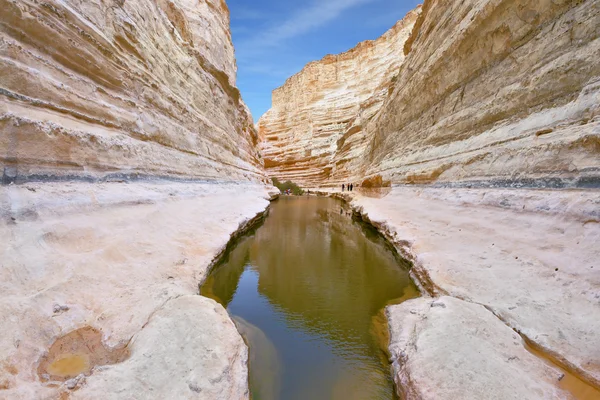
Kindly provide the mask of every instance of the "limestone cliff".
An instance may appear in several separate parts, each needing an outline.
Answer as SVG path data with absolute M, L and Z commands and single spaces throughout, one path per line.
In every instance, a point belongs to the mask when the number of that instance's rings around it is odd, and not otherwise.
M 232 234 L 265 210 L 269 198 L 257 146 L 258 136 L 235 84 L 236 68 L 229 27 L 229 12 L 223 0 L 0 0 L 0 231 L 0 399 L 145 398 L 248 399 L 247 347 L 223 307 L 198 295 L 198 284 L 205 278 L 212 260 L 224 250 Z
M 262 148 L 265 165 L 270 175 L 283 179 L 290 179 L 305 185 L 313 185 L 338 176 L 347 175 L 352 163 L 362 151 L 367 142 L 362 126 L 378 112 L 404 60 L 403 47 L 420 12 L 418 7 L 377 40 L 363 42 L 347 52 L 337 55 L 329 55 L 317 62 L 310 63 L 299 73 L 288 79 L 284 85 L 273 92 L 273 106 L 258 122 L 259 134 L 263 140 Z
M 235 85 L 236 68 L 229 27 L 229 12 L 223 0 L 110 0 L 96 1 L 68 0 L 64 1 L 0 0 L 0 75 L 0 161 L 4 170 L 4 182 L 38 179 L 91 178 L 151 176 L 203 179 L 252 180 L 262 179 L 262 166 L 257 150 L 257 135 L 248 112 Z
M 377 175 L 396 183 L 465 182 L 480 184 L 555 186 L 597 186 L 600 174 L 600 4 L 597 0 L 575 1 L 502 0 L 427 0 L 406 48 L 408 53 L 391 94 L 379 113 L 366 128 L 370 141 L 365 157 L 366 168 L 356 173 L 356 177 Z
M 400 25 L 380 39 L 343 55 L 312 63 L 273 93 L 273 107 L 259 122 L 260 135 L 264 137 L 265 164 L 269 175 L 296 180 L 305 185 L 336 185 L 345 181 L 359 182 L 373 178 L 394 183 L 434 183 L 457 185 L 496 185 L 556 187 L 597 187 L 600 174 L 600 6 L 599 1 L 469 0 L 427 0 L 416 22 L 417 12 L 410 13 Z M 382 61 L 393 69 L 379 75 L 371 64 L 354 60 L 342 65 L 333 61 L 373 48 L 368 54 L 373 64 Z M 404 54 L 397 54 L 397 45 L 404 45 Z M 415 23 L 408 40 L 406 30 Z

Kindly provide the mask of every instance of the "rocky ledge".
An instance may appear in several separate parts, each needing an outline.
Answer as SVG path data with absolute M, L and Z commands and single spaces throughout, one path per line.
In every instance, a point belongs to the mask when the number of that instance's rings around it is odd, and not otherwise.
M 549 190 L 471 189 L 395 187 L 342 194 L 338 191 L 323 190 L 351 202 L 356 213 L 372 224 L 390 240 L 401 255 L 412 263 L 411 274 L 427 297 L 389 308 L 391 339 L 390 349 L 399 392 L 408 399 L 561 398 L 595 399 L 600 397 L 600 317 L 600 246 L 600 198 L 595 190 L 553 191 Z
M 72 398 L 126 398 L 130 399 L 171 398 L 226 399 L 248 398 L 247 371 L 247 348 L 225 310 L 214 301 L 198 296 L 198 285 L 204 280 L 213 259 L 223 251 L 233 233 L 243 228 L 269 205 L 266 187 L 256 184 L 149 183 L 29 183 L 0 187 L 0 260 L 0 324 L 4 333 L 0 337 L 0 399 L 58 398 L 70 394 Z

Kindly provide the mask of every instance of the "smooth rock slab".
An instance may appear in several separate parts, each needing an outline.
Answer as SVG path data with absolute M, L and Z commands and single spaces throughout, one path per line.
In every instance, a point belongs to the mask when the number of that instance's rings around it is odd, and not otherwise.
M 126 183 L 101 183 L 61 182 L 0 186 L 0 400 L 57 399 L 66 389 L 63 382 L 42 376 L 47 372 L 38 366 L 45 360 L 56 361 L 51 350 L 56 340 L 81 329 L 94 329 L 103 336 L 98 342 L 109 352 L 128 346 L 165 305 L 181 296 L 196 295 L 213 259 L 224 250 L 232 235 L 266 209 L 271 188 L 251 184 L 148 182 Z M 96 353 L 90 356 L 92 382 L 98 367 L 106 365 Z M 163 363 L 165 368 L 172 366 L 177 372 L 178 364 Z M 173 331 L 160 340 L 167 340 L 178 332 Z M 150 370 L 156 363 L 155 359 L 148 359 Z M 179 357 L 190 357 L 182 351 Z M 167 376 L 178 376 L 165 370 Z M 85 386 L 79 381 L 77 387 Z
M 168 302 L 152 316 L 149 322 L 133 340 L 131 344 L 131 357 L 123 363 L 102 368 L 87 379 L 85 386 L 72 394 L 71 399 L 197 399 L 218 400 L 245 399 L 249 398 L 247 375 L 248 350 L 245 344 L 224 308 L 213 300 L 199 296 L 183 296 Z
M 600 196 L 597 190 L 447 189 L 393 187 L 382 198 L 368 197 L 368 193 L 354 194 L 353 207 L 382 231 L 395 245 L 400 254 L 414 264 L 412 271 L 435 295 L 447 295 L 484 305 L 510 327 L 519 332 L 560 365 L 596 388 L 600 386 L 600 272 L 597 262 L 600 258 Z
M 570 395 L 557 387 L 561 372 L 527 351 L 521 338 L 483 306 L 450 297 L 442 297 L 438 299 L 422 298 L 411 300 L 387 309 L 391 334 L 390 347 L 395 379 L 400 395 L 407 400 L 418 399 L 429 400 L 449 399 L 458 400 L 509 400 L 570 399 Z

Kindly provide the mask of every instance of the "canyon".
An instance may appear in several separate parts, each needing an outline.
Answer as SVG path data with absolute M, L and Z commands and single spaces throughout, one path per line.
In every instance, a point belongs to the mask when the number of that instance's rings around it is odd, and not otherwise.
M 257 126 L 262 142 L 261 149 L 268 174 L 283 181 L 291 180 L 307 187 L 325 182 L 332 176 L 346 176 L 353 160 L 363 151 L 368 142 L 368 136 L 363 127 L 381 108 L 397 76 L 400 67 L 404 61 L 404 46 L 420 13 L 420 7 L 412 11 L 381 37 L 373 41 L 362 42 L 348 52 L 338 55 L 328 55 L 324 59 L 308 64 L 302 71 L 288 79 L 284 85 L 273 92 L 273 107 L 259 119 Z
M 0 339 L 0 399 L 65 398 L 248 398 L 247 347 L 224 309 L 214 301 L 198 296 L 198 286 L 209 270 L 213 259 L 224 250 L 232 235 L 265 210 L 271 198 L 257 147 L 258 137 L 249 112 L 236 87 L 236 66 L 226 3 L 219 0 L 151 0 L 69 1 L 2 0 L 0 22 L 0 160 L 2 167 L 0 230 L 0 322 L 3 332 Z
M 2 168 L 0 207 L 0 399 L 140 399 L 155 398 L 248 399 L 248 349 L 233 320 L 219 303 L 199 295 L 199 288 L 233 239 L 260 222 L 278 193 L 268 179 L 291 180 L 315 194 L 340 198 L 353 209 L 354 216 L 375 227 L 410 265 L 409 271 L 423 297 L 387 307 L 390 363 L 398 394 L 408 399 L 599 399 L 600 387 L 600 167 L 600 2 L 596 0 L 426 0 L 378 39 L 363 42 L 347 52 L 312 62 L 274 91 L 272 108 L 255 123 L 236 86 L 237 67 L 231 35 L 229 10 L 224 0 L 0 0 L 0 161 Z M 358 185 L 358 192 L 340 193 L 341 183 Z
M 319 194 L 341 197 L 350 202 L 356 214 L 376 226 L 412 264 L 411 274 L 429 296 L 388 307 L 391 335 L 390 350 L 399 394 L 408 399 L 469 398 L 600 398 L 600 343 L 596 338 L 600 281 L 598 270 L 600 227 L 600 62 L 600 3 L 596 1 L 476 1 L 428 0 L 380 39 L 361 44 L 348 52 L 310 64 L 273 92 L 273 106 L 258 122 L 267 174 L 282 180 L 293 180 Z M 394 70 L 382 74 L 373 72 L 389 55 L 385 41 L 397 39 Z M 352 86 L 367 76 L 371 79 L 368 93 Z M 339 194 L 342 184 L 352 183 L 361 191 Z M 530 352 L 509 355 L 514 343 Z M 410 33 L 393 36 L 401 25 Z M 509 370 L 521 372 L 510 377 Z
M 305 186 L 328 186 L 374 179 L 395 184 L 495 185 L 578 187 L 598 186 L 599 74 L 598 3 L 594 1 L 475 1 L 463 2 L 432 0 L 410 13 L 390 31 L 375 41 L 362 43 L 348 52 L 310 64 L 273 92 L 273 106 L 258 122 L 267 173 L 281 180 L 291 179 Z

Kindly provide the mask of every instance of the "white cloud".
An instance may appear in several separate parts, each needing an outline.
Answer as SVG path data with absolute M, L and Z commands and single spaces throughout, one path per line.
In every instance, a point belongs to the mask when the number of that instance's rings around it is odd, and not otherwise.
M 315 0 L 307 7 L 299 11 L 286 20 L 263 31 L 241 44 L 245 51 L 251 50 L 256 52 L 266 48 L 277 46 L 289 39 L 296 37 L 314 30 L 337 18 L 345 11 L 351 8 L 376 1 L 377 0 Z

